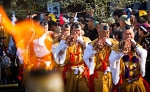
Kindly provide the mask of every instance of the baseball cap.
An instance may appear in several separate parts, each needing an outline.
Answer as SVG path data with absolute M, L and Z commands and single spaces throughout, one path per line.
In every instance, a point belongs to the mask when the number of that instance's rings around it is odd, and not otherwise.
M 150 31 L 150 25 L 148 23 L 144 23 L 142 24 L 137 24 L 137 26 L 139 26 L 143 31 L 148 32 Z
M 120 18 L 121 20 L 125 22 L 125 24 L 130 25 L 131 25 L 130 18 L 127 19 L 128 16 L 126 15 L 122 15 Z
M 89 16 L 86 16 L 85 20 L 94 20 L 94 17 L 87 15 Z
M 115 23 L 115 22 L 114 18 L 109 18 L 105 21 L 108 23 L 113 23 L 111 24 Z

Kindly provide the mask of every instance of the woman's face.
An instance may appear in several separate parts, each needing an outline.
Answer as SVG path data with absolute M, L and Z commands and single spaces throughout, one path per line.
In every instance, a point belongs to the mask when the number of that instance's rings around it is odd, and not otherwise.
M 133 22 L 134 29 L 137 30 L 140 28 L 137 26 L 138 23 L 136 18 Z
M 122 22 L 121 18 L 119 21 L 121 29 L 122 28 L 123 28 L 125 24 L 123 20 Z
M 140 36 L 143 36 L 143 31 L 141 31 L 140 27 L 138 31 L 138 32 Z

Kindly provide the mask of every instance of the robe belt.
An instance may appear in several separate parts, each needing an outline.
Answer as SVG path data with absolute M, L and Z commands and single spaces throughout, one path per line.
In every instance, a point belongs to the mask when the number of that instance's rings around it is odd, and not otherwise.
M 64 79 L 64 84 L 66 84 L 66 73 L 68 71 L 68 72 L 71 72 L 71 70 L 75 70 L 75 72 L 74 73 L 78 73 L 78 70 L 79 68 L 81 69 L 79 71 L 83 73 L 84 72 L 84 69 L 82 70 L 82 68 L 84 68 L 84 62 L 76 63 L 76 64 L 75 63 L 66 64 L 64 65 L 64 69 L 63 72 L 62 71 L 63 79 Z M 75 70 L 76 69 L 76 70 Z

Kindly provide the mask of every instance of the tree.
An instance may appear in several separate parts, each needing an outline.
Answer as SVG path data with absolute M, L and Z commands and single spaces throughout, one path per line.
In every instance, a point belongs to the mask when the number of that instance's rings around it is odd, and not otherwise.
M 140 3 L 147 2 L 147 0 L 1 0 L 0 2 L 4 7 L 7 11 L 8 14 L 12 14 L 12 10 L 13 12 L 14 10 L 17 16 L 21 16 L 25 17 L 30 11 L 36 11 L 42 8 L 48 7 L 47 6 L 47 4 L 54 2 L 60 2 L 60 4 L 62 8 L 66 8 L 70 5 L 74 5 L 75 6 L 79 4 L 83 6 L 84 8 L 85 6 L 85 10 L 88 10 L 92 8 L 90 7 L 94 8 L 95 12 L 95 16 L 99 17 L 100 15 L 102 18 L 106 18 L 109 17 L 110 11 L 111 8 L 112 10 L 118 8 L 125 8 L 125 5 L 130 5 L 134 3 Z

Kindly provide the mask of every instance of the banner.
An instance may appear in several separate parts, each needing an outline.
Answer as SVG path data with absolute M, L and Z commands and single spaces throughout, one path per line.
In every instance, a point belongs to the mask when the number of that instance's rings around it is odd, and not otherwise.
M 58 18 L 60 15 L 60 6 L 59 2 L 53 2 L 55 3 L 51 3 L 47 5 L 47 11 L 51 13 L 56 15 Z

